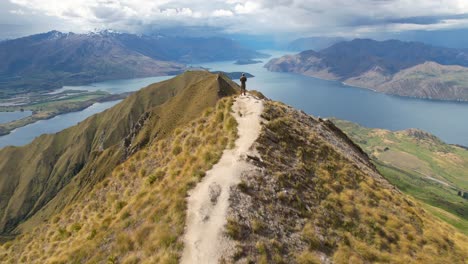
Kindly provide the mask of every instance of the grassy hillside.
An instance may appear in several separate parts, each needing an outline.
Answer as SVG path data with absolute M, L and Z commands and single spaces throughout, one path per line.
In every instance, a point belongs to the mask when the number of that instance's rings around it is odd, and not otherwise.
M 434 136 L 422 131 L 412 129 L 403 131 L 392 132 L 387 130 L 366 128 L 350 122 L 338 120 L 333 121 L 368 153 L 380 171 L 392 184 L 396 185 L 399 189 L 425 203 L 425 208 L 468 235 L 468 200 L 458 196 L 458 190 L 468 190 L 468 151 L 462 148 L 446 144 Z
M 40 224 L 35 229 L 0 247 L 0 263 L 15 263 L 19 260 L 28 263 L 176 263 L 183 245 L 179 238 L 184 231 L 186 206 L 185 199 L 188 190 L 196 184 L 219 158 L 225 148 L 233 144 L 236 137 L 236 120 L 230 115 L 232 98 L 221 99 L 214 107 L 205 109 L 202 116 L 177 127 L 174 132 L 161 139 L 154 140 L 148 146 L 137 152 L 126 161 L 115 168 L 106 179 L 94 186 L 88 194 L 66 207 L 62 212 L 55 215 L 50 220 Z
M 253 146 L 256 150 L 245 157 L 254 167 L 242 172 L 240 184 L 230 190 L 226 235 L 236 241 L 232 259 L 224 259 L 229 263 L 444 263 L 463 263 L 468 257 L 468 238 L 454 228 L 425 211 L 417 201 L 401 192 L 380 175 L 366 154 L 331 122 L 316 119 L 281 103 L 265 100 L 262 121 L 262 131 Z M 59 210 L 50 212 L 48 206 L 26 222 L 23 234 L 0 246 L 0 263 L 178 263 L 183 249 L 182 237 L 186 218 L 186 195 L 220 158 L 224 149 L 231 147 L 237 135 L 237 122 L 231 114 L 232 96 L 219 99 L 221 93 L 227 95 L 236 93 L 235 87 L 222 76 L 199 72 L 182 75 L 166 83 L 173 85 L 186 83 L 187 87 L 160 105 L 153 107 L 149 118 L 142 125 L 138 133 L 130 133 L 132 140 L 124 152 L 125 161 L 111 168 L 106 176 L 87 186 L 86 195 L 76 191 L 73 199 Z M 203 105 L 204 100 L 213 101 L 212 107 Z M 48 204 L 54 204 L 55 198 L 63 199 L 61 192 Z M 192 111 L 199 114 L 185 119 Z M 44 219 L 36 216 L 49 212 Z M 203 78 L 198 82 L 192 83 L 193 78 Z
M 433 216 L 422 208 L 420 204 L 394 187 L 376 171 L 364 153 L 330 122 L 318 120 L 280 103 L 266 102 L 263 116 L 265 125 L 256 145 L 258 156 L 252 159 L 258 168 L 245 174 L 233 195 L 227 229 L 228 234 L 238 242 L 234 257 L 237 263 L 464 263 L 468 257 L 468 238 L 454 228 Z
M 132 154 L 149 143 L 167 137 L 179 124 L 185 124 L 197 117 L 208 107 L 214 106 L 220 97 L 235 93 L 236 85 L 226 77 L 205 72 L 188 72 L 170 80 L 151 85 L 132 95 L 114 107 L 102 113 L 93 116 L 75 126 L 53 135 L 43 135 L 24 147 L 8 147 L 0 150 L 0 192 L 3 196 L 0 200 L 0 234 L 8 235 L 31 229 L 72 202 L 90 191 L 93 186 L 109 175 L 114 168 Z

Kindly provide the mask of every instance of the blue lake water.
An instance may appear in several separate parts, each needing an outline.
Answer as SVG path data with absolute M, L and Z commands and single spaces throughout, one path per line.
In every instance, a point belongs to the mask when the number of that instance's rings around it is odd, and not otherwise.
M 335 117 L 352 121 L 368 127 L 381 128 L 396 130 L 411 128 L 418 128 L 429 132 L 439 137 L 446 142 L 468 146 L 468 103 L 447 102 L 406 98 L 377 93 L 370 90 L 351 87 L 338 82 L 322 80 L 295 74 L 270 72 L 263 68 L 264 63 L 248 65 L 234 65 L 233 61 L 223 62 L 206 63 L 198 66 L 229 72 L 235 71 L 248 72 L 256 76 L 248 79 L 247 89 L 259 90 L 271 99 L 278 100 L 295 107 L 315 116 L 328 117 Z M 115 101 L 101 104 L 96 104 L 80 112 L 65 114 L 48 120 L 44 120 L 18 129 L 9 135 L 0 137 L 0 147 L 8 145 L 24 145 L 40 134 L 47 133 L 54 133 L 73 125 L 91 115 L 102 111 L 114 105 Z M 89 85 L 62 88 L 62 89 L 95 90 L 104 90 L 113 93 L 118 93 L 137 90 L 152 83 L 165 80 L 171 77 L 152 77 L 126 80 L 110 81 Z M 282 56 L 285 52 L 265 51 L 276 56 Z
M 256 76 L 247 80 L 247 89 L 254 89 L 260 91 L 273 100 L 278 100 L 295 107 L 315 116 L 326 117 L 335 117 L 352 121 L 367 127 L 400 130 L 410 128 L 418 128 L 429 132 L 437 136 L 446 142 L 468 146 L 468 103 L 415 99 L 388 95 L 345 85 L 340 82 L 323 80 L 296 74 L 271 72 L 262 67 L 265 64 L 235 65 L 230 62 L 206 63 L 202 66 L 216 70 L 222 70 L 227 72 L 240 71 L 251 73 Z M 270 51 L 269 54 L 281 55 Z
M 92 115 L 104 111 L 121 101 L 111 101 L 113 102 L 96 103 L 82 111 L 63 114 L 47 120 L 41 120 L 32 124 L 16 129 L 7 135 L 0 137 L 0 148 L 10 145 L 19 146 L 24 145 L 32 141 L 36 137 L 46 133 L 55 133 L 72 126 Z
M 16 112 L 0 112 L 0 124 L 5 123 L 6 123 L 23 118 L 31 115 L 33 113 L 30 111 L 22 111 L 24 112 L 18 111 L 14 111 Z
M 98 90 L 102 91 L 106 91 L 115 94 L 133 91 L 136 91 L 140 89 L 149 85 L 150 84 L 160 82 L 171 78 L 174 76 L 161 76 L 157 77 L 153 77 L 130 79 L 114 80 L 91 84 L 92 85 L 72 86 L 65 86 L 58 91 L 73 90 L 79 90 L 98 91 Z

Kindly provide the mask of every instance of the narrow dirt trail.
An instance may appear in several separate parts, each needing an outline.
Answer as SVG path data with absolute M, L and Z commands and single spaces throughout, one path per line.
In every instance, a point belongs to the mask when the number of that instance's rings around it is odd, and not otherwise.
M 184 237 L 184 248 L 181 263 L 191 264 L 204 263 L 202 264 L 218 263 L 221 257 L 229 254 L 232 250 L 232 241 L 225 235 L 224 228 L 227 221 L 226 216 L 229 203 L 229 198 L 230 188 L 240 182 L 240 175 L 252 166 L 245 161 L 246 154 L 259 135 L 261 129 L 260 116 L 263 110 L 263 102 L 249 95 L 247 96 L 239 96 L 235 101 L 233 106 L 234 116 L 238 123 L 238 138 L 233 149 L 228 149 L 224 151 L 222 156 L 218 163 L 214 165 L 212 169 L 208 171 L 205 177 L 189 194 L 188 200 L 187 225 Z

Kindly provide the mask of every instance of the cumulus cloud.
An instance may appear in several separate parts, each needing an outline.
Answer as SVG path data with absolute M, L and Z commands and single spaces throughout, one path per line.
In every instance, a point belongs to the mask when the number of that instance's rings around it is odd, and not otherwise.
M 241 14 L 246 14 L 253 13 L 258 10 L 260 6 L 259 4 L 252 1 L 247 1 L 246 3 L 240 4 L 236 4 L 235 9 L 236 13 Z
M 19 17 L 30 12 L 38 13 L 54 19 L 60 19 L 69 25 L 71 31 L 105 28 L 134 32 L 141 31 L 153 25 L 163 26 L 212 26 L 223 27 L 226 32 L 255 33 L 267 34 L 271 33 L 321 35 L 325 34 L 334 35 L 359 34 L 375 31 L 402 31 L 416 29 L 429 29 L 467 27 L 468 1 L 464 0 L 303 0 L 216 0 L 209 1 L 201 0 L 40 0 L 9 0 L 8 4 L 15 6 L 8 12 Z M 0 3 L 1 10 L 5 3 Z
M 218 9 L 214 11 L 213 11 L 212 15 L 215 17 L 231 17 L 235 14 L 232 11 L 223 9 Z

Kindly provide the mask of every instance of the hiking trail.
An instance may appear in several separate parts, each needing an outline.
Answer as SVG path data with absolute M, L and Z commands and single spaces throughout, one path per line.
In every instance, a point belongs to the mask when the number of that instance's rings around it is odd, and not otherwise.
M 250 95 L 245 96 L 238 96 L 235 101 L 232 108 L 234 112 L 233 115 L 238 123 L 238 136 L 233 149 L 225 149 L 218 163 L 214 165 L 212 169 L 207 171 L 206 175 L 201 182 L 197 184 L 195 188 L 189 192 L 186 226 L 184 237 L 184 251 L 181 259 L 181 263 L 192 264 L 201 263 L 205 264 L 214 263 L 218 263 L 221 257 L 229 255 L 233 250 L 233 242 L 226 236 L 224 228 L 227 222 L 227 210 L 229 206 L 229 200 L 230 188 L 240 182 L 240 177 L 242 173 L 254 167 L 246 161 L 246 157 L 249 152 L 252 145 L 258 137 L 261 129 L 260 116 L 263 110 L 263 102 Z

